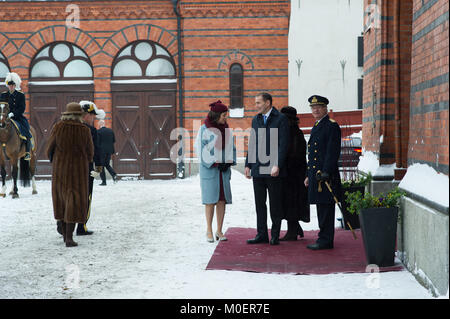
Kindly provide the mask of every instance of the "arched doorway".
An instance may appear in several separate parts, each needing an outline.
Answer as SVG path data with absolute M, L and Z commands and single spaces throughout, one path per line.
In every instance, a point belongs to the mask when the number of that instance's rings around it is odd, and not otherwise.
M 132 176 L 147 179 L 167 179 L 176 177 L 176 165 L 170 161 L 170 150 L 175 141 L 170 141 L 170 134 L 176 125 L 176 68 L 173 59 L 168 51 L 157 43 L 150 41 L 136 41 L 123 48 L 117 55 L 112 66 L 112 78 L 111 82 L 113 127 L 116 138 L 116 155 L 114 159 L 114 167 L 119 176 Z
M 0 79 L 1 83 L 4 83 L 6 76 L 6 75 L 9 71 L 10 70 L 8 62 L 5 56 L 0 52 Z M 3 89 L 3 87 L 1 91 L 5 91 Z
M 51 165 L 45 152 L 45 147 L 53 126 L 60 118 L 61 114 L 65 109 L 66 104 L 73 101 L 78 102 L 82 100 L 93 100 L 94 85 L 93 84 L 93 71 L 91 61 L 83 50 L 71 43 L 65 42 L 53 42 L 40 50 L 33 59 L 30 66 L 30 79 L 29 83 L 31 124 L 36 130 L 38 143 L 37 148 L 37 177 L 44 178 L 51 177 Z

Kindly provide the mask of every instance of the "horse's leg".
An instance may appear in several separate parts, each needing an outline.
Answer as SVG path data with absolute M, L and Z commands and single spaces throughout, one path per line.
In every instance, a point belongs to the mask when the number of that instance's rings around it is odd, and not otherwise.
M 18 175 L 18 171 L 17 158 L 14 162 L 14 159 L 12 159 L 13 163 L 14 163 L 12 169 L 12 175 L 14 183 L 12 195 L 13 198 L 17 198 L 19 197 L 18 193 L 17 182 Z
M 14 191 L 14 184 L 12 184 L 9 194 L 9 195 L 13 195 Z M 10 165 L 9 169 L 10 167 L 11 180 L 13 180 L 12 176 L 13 166 L 12 167 L 11 162 L 9 163 Z
M 1 163 L 1 171 L 2 183 L 2 187 L 0 193 L 0 197 L 5 197 L 6 195 L 6 170 L 4 164 L 5 163 Z
M 33 195 L 38 193 L 36 187 L 35 178 L 34 174 L 35 175 L 36 164 L 36 160 L 35 153 L 34 155 L 32 151 L 32 157 L 30 161 L 30 171 L 32 179 L 32 193 Z

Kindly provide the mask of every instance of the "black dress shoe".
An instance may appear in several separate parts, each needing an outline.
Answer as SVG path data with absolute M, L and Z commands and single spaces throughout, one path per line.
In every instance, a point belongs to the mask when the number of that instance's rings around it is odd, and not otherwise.
M 270 245 L 279 245 L 279 238 L 277 237 L 272 237 L 270 241 Z
M 333 245 L 329 244 L 322 244 L 317 243 L 313 244 L 307 245 L 307 249 L 308 248 L 312 250 L 316 250 L 331 249 L 333 248 Z
M 103 183 L 99 184 L 99 186 L 106 186 L 108 184 L 101 182 Z
M 297 234 L 287 231 L 284 237 L 280 238 L 279 241 L 296 241 L 297 239 Z
M 94 232 L 93 231 L 85 230 L 82 229 L 82 230 L 77 229 L 76 233 L 78 237 L 79 236 L 88 235 L 92 235 Z
M 254 244 L 265 243 L 269 243 L 269 241 L 268 237 L 263 237 L 258 235 L 253 239 L 249 239 L 247 240 L 247 244 Z

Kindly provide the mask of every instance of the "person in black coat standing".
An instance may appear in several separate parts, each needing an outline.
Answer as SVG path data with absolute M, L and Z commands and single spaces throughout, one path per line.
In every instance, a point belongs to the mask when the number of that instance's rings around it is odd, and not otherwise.
M 306 247 L 313 250 L 328 249 L 333 248 L 334 244 L 335 203 L 333 193 L 340 202 L 342 195 L 342 190 L 338 163 L 341 147 L 341 130 L 336 121 L 330 118 L 328 114 L 327 106 L 329 102 L 327 98 L 317 95 L 313 95 L 309 99 L 312 114 L 316 121 L 311 131 L 310 138 L 308 142 L 308 157 L 307 176 L 305 180 L 305 184 L 308 188 L 308 196 L 310 204 L 316 204 L 318 221 L 320 229 L 316 243 Z M 326 184 L 330 185 L 333 194 L 329 190 Z
M 288 119 L 274 107 L 272 105 L 272 96 L 268 93 L 260 93 L 255 98 L 255 103 L 258 113 L 252 120 L 252 128 L 248 147 L 248 151 L 245 164 L 245 174 L 248 179 L 253 178 L 253 183 L 257 220 L 257 234 L 255 238 L 247 240 L 248 244 L 269 243 L 267 224 L 267 207 L 266 205 L 267 193 L 269 193 L 270 208 L 270 215 L 272 222 L 270 244 L 275 245 L 279 244 L 279 237 L 283 213 L 282 196 L 282 188 L 283 178 L 287 177 L 286 164 L 286 159 L 289 141 L 289 126 Z
M 98 124 L 99 124 L 98 136 L 101 155 L 102 169 L 100 176 L 102 181 L 101 186 L 106 186 L 106 179 L 105 168 L 107 169 L 111 176 L 114 182 L 116 182 L 116 173 L 110 165 L 111 155 L 115 153 L 114 145 L 115 141 L 115 136 L 113 130 L 110 128 L 105 127 L 105 123 L 104 120 L 100 120 Z
M 83 117 L 83 121 L 86 126 L 90 129 L 94 146 L 94 153 L 93 162 L 89 163 L 89 169 L 90 173 L 89 178 L 89 194 L 88 203 L 89 203 L 86 223 L 82 224 L 80 223 L 78 224 L 76 233 L 78 236 L 85 235 L 89 235 L 93 234 L 93 231 L 89 231 L 86 226 L 87 221 L 88 221 L 91 214 L 91 208 L 92 198 L 94 179 L 99 175 L 102 170 L 101 152 L 99 145 L 97 129 L 94 127 L 94 123 L 95 119 L 102 119 L 106 116 L 104 110 L 98 109 L 94 102 L 87 101 L 80 101 L 80 104 L 84 113 Z
M 286 161 L 287 176 L 284 180 L 283 189 L 283 219 L 286 219 L 288 227 L 286 235 L 279 240 L 286 241 L 297 240 L 297 236 L 304 237 L 304 233 L 299 221 L 310 222 L 310 206 L 308 200 L 307 187 L 303 184 L 306 176 L 306 142 L 302 131 L 298 126 L 299 119 L 297 117 L 297 113 L 296 109 L 290 106 L 285 106 L 280 111 L 289 119 L 290 139 Z

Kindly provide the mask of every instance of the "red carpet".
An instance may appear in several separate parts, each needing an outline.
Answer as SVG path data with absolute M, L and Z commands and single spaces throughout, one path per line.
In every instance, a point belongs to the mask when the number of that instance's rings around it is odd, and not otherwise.
M 356 241 L 349 230 L 335 229 L 334 249 L 315 251 L 310 250 L 306 246 L 316 241 L 318 231 L 305 231 L 305 238 L 294 241 L 280 242 L 280 245 L 274 246 L 264 244 L 248 245 L 245 240 L 252 238 L 256 235 L 256 230 L 249 228 L 229 228 L 225 235 L 229 241 L 219 242 L 206 268 L 208 270 L 231 270 L 270 273 L 315 274 L 345 273 L 356 272 L 362 273 L 366 272 L 366 264 L 364 248 L 360 230 L 355 230 L 358 239 Z M 396 271 L 405 269 L 402 264 L 398 263 L 391 267 L 379 268 L 380 272 L 387 271 Z M 283 230 L 280 237 L 285 236 Z

